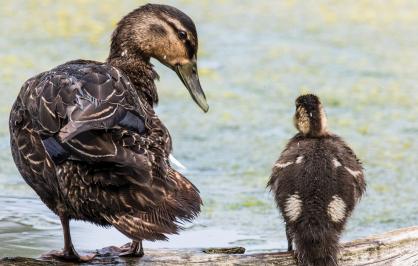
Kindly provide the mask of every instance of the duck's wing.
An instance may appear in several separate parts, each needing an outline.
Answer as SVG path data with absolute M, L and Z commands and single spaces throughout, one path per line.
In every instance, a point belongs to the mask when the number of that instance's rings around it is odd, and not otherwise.
M 288 199 L 289 195 L 294 195 L 300 185 L 299 178 L 303 172 L 304 167 L 300 167 L 300 165 L 303 161 L 303 157 L 304 143 L 300 143 L 296 136 L 289 141 L 272 168 L 272 172 L 269 180 L 267 184 L 273 194 L 275 201 L 277 205 L 281 210 L 285 210 L 285 203 Z M 294 196 L 298 198 L 298 195 Z
M 131 128 L 140 132 L 144 130 L 144 123 L 145 115 L 140 101 L 127 77 L 121 73 L 118 69 L 106 64 L 80 60 L 66 63 L 27 82 L 24 86 L 26 88 L 21 96 L 23 102 L 27 107 L 39 128 L 40 133 L 46 135 L 58 133 L 60 141 L 66 142 L 82 132 L 93 130 L 111 129 L 118 125 Z
M 156 115 L 148 110 L 147 114 L 128 78 L 117 69 L 109 65 L 88 61 L 72 61 L 46 72 L 27 82 L 24 86 L 20 96 L 23 103 L 31 114 L 31 119 L 43 141 L 46 150 L 53 160 L 58 163 L 69 156 L 73 159 L 93 162 L 102 161 L 112 162 L 131 167 L 144 177 L 149 178 L 150 164 L 146 156 L 134 152 L 116 143 L 111 134 L 102 134 L 104 132 L 122 128 L 128 129 L 141 134 L 146 134 L 146 124 Z
M 280 155 L 279 159 L 275 163 L 273 167 L 271 175 L 267 185 L 271 190 L 275 192 L 276 196 L 278 196 L 277 190 L 279 190 L 280 186 L 284 186 L 288 185 L 290 187 L 285 191 L 290 190 L 291 184 L 287 181 L 292 179 L 292 177 L 297 176 L 299 172 L 300 168 L 294 166 L 302 162 L 303 156 L 301 152 L 301 149 L 297 141 L 298 140 L 291 139 L 285 148 Z
M 332 138 L 337 145 L 334 145 L 336 148 L 332 162 L 333 167 L 337 170 L 337 173 L 341 180 L 348 180 L 348 183 L 354 184 L 354 199 L 359 200 L 362 196 L 366 189 L 366 182 L 364 176 L 364 170 L 360 160 L 357 157 L 353 150 L 339 137 L 334 135 Z

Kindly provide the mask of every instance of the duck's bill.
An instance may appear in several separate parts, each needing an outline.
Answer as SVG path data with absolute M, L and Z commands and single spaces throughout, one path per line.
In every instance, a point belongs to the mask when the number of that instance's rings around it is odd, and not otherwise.
M 203 111 L 206 112 L 208 111 L 209 107 L 206 100 L 206 97 L 201 87 L 197 70 L 196 62 L 192 62 L 182 65 L 178 65 L 175 67 L 175 71 L 186 87 L 190 93 L 192 98 Z

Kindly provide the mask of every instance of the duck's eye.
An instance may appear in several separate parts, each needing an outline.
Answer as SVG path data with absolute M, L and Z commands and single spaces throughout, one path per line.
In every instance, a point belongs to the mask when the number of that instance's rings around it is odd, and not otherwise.
M 182 40 L 186 40 L 187 38 L 187 33 L 183 31 L 179 31 L 178 33 L 178 37 Z

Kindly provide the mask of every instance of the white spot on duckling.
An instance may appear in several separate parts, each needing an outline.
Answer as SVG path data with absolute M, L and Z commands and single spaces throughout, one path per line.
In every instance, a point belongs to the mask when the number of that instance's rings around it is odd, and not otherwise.
M 356 171 L 351 169 L 347 167 L 344 168 L 352 175 L 352 176 L 356 178 L 360 176 L 362 173 L 361 171 Z
M 332 221 L 336 223 L 341 222 L 344 218 L 346 214 L 346 205 L 345 203 L 339 196 L 335 195 L 332 197 L 332 201 L 329 204 L 327 210 L 328 215 Z
M 126 56 L 128 53 L 126 48 L 121 54 L 122 57 Z
M 293 162 L 289 162 L 283 163 L 277 162 L 274 166 L 278 168 L 284 168 L 292 164 L 293 164 Z
M 302 156 L 298 156 L 295 162 L 297 164 L 303 163 L 302 162 L 302 161 L 304 157 Z
M 296 221 L 300 216 L 302 209 L 302 201 L 299 196 L 298 193 L 296 193 L 292 195 L 286 200 L 285 206 L 285 210 L 284 211 L 287 218 L 292 222 Z
M 337 168 L 343 165 L 341 164 L 335 157 L 332 161 L 335 168 Z

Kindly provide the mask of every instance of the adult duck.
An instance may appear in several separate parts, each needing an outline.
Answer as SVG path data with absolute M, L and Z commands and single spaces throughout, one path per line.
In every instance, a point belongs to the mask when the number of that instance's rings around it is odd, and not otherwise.
M 150 58 L 155 58 L 176 72 L 197 104 L 206 112 L 208 108 L 199 80 L 196 61 L 198 40 L 195 26 L 191 18 L 176 8 L 164 5 L 147 4 L 131 12 L 119 22 L 112 36 L 110 53 L 106 62 L 83 60 L 71 61 L 31 78 L 24 83 L 11 111 L 9 124 L 13 157 L 17 167 L 24 179 L 36 192 L 44 203 L 60 218 L 64 235 L 64 250 L 51 254 L 63 260 L 82 261 L 90 260 L 94 255 L 79 256 L 73 246 L 70 234 L 69 223 L 71 219 L 87 221 L 102 226 L 113 226 L 134 241 L 121 255 L 143 255 L 142 240 L 165 240 L 168 234 L 174 234 L 181 228 L 180 223 L 194 218 L 200 212 L 201 200 L 197 188 L 187 179 L 171 167 L 168 159 L 172 149 L 169 132 L 153 111 L 153 106 L 159 101 L 154 81 L 158 76 L 150 62 Z

